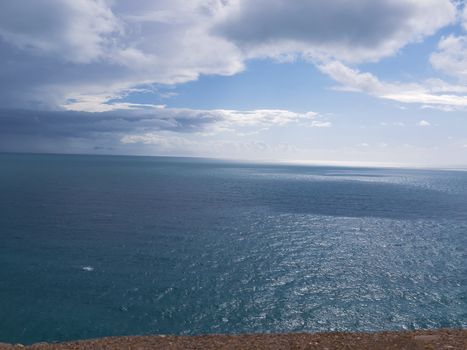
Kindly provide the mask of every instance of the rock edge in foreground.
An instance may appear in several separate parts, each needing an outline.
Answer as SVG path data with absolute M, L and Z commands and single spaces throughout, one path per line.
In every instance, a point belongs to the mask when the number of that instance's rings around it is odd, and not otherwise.
M 407 332 L 351 333 L 298 333 L 276 334 L 249 334 L 227 335 L 173 336 L 135 336 L 113 337 L 51 344 L 41 343 L 26 346 L 19 344 L 13 345 L 0 343 L 0 350 L 14 350 L 18 349 L 31 350 L 79 350 L 83 349 L 108 350 L 117 350 L 121 349 L 130 350 L 163 349 L 279 349 L 411 349 L 467 349 L 467 329 L 444 329 Z

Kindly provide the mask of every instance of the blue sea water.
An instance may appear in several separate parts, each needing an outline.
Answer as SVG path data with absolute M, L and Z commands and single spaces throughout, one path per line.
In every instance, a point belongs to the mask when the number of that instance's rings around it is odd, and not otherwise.
M 369 331 L 453 327 L 467 327 L 467 172 L 422 170 L 354 168 L 248 164 L 187 158 L 135 157 L 2 154 L 0 158 L 0 341 L 29 343 L 41 341 L 58 341 L 114 335 L 321 331 Z

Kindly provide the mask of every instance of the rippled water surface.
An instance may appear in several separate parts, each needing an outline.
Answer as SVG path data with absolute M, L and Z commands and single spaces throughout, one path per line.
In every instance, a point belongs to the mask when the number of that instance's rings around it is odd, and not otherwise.
M 348 330 L 382 330 L 445 327 L 467 327 L 467 172 L 448 171 L 259 165 L 177 158 L 27 155 L 5 155 L 0 156 L 0 341 L 29 343 L 39 341 L 65 340 L 112 335 L 166 333 L 182 334 Z

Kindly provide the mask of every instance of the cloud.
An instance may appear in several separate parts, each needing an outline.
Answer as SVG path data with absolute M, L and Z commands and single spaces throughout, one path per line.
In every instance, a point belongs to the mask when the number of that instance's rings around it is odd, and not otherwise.
M 433 67 L 466 83 L 467 83 L 467 35 L 461 36 L 450 35 L 440 40 L 437 51 L 430 56 L 430 61 Z
M 312 121 L 311 124 L 309 124 L 310 127 L 321 128 L 327 128 L 332 127 L 332 123 L 328 121 L 319 121 L 315 120 L 317 121 Z
M 212 110 L 174 109 L 159 106 L 153 107 L 93 113 L 78 111 L 39 111 L 17 110 L 0 110 L 0 150 L 14 150 L 21 143 L 26 141 L 29 148 L 36 149 L 37 145 L 46 143 L 53 140 L 67 144 L 74 140 L 86 140 L 89 145 L 93 145 L 103 149 L 123 143 L 128 144 L 141 143 L 145 144 L 162 142 L 166 139 L 160 133 L 172 133 L 177 140 L 181 140 L 186 135 L 195 134 L 199 136 L 208 135 L 213 135 L 223 132 L 239 132 L 261 130 L 265 130 L 274 126 L 282 126 L 293 123 L 313 127 L 331 126 L 325 121 L 319 120 L 319 116 L 315 112 L 299 113 L 283 110 L 253 110 L 249 111 L 229 110 Z
M 84 0 L 36 0 L 32 2 L 26 0 L 4 1 L 0 6 L 0 36 L 7 42 L 22 50 L 26 53 L 42 55 L 58 55 L 68 61 L 78 63 L 88 63 L 102 58 L 112 46 L 112 37 L 122 30 L 122 25 L 109 6 L 109 3 L 103 0 L 92 1 Z
M 448 0 L 411 0 L 311 1 L 259 0 L 255 1 L 235 0 L 144 0 L 134 1 L 112 0 L 18 0 L 0 2 L 0 103 L 3 107 L 18 108 L 68 108 L 101 111 L 108 109 L 108 101 L 119 98 L 134 87 L 155 84 L 176 84 L 195 80 L 201 75 L 231 75 L 242 71 L 246 60 L 259 57 L 293 57 L 297 55 L 312 60 L 333 57 L 342 61 L 357 62 L 377 59 L 393 54 L 406 44 L 418 41 L 455 20 L 455 6 Z
M 466 87 L 467 79 L 467 35 L 459 35 L 451 34 L 441 38 L 438 44 L 437 50 L 430 55 L 430 62 L 433 67 L 459 81 Z M 461 25 L 465 32 L 467 32 L 467 7 L 465 4 L 460 17 Z
M 300 122 L 305 125 L 315 126 L 318 121 L 313 119 L 318 115 L 315 112 L 299 113 L 283 110 L 271 110 L 266 109 L 262 110 L 243 111 L 229 110 L 215 110 L 214 113 L 222 113 L 226 126 L 258 126 L 265 127 L 273 125 L 284 125 L 293 122 Z
M 213 19 L 217 1 L 156 1 L 142 0 L 137 2 L 96 0 L 40 0 L 32 2 L 20 0 L 0 3 L 0 102 L 2 106 L 29 108 L 56 108 L 72 100 L 80 100 L 89 96 L 100 96 L 107 95 L 110 99 L 117 98 L 131 88 L 147 84 L 177 84 L 197 79 L 201 74 L 231 75 L 243 70 L 243 57 L 235 45 L 210 33 L 209 26 Z
M 218 34 L 232 41 L 250 57 L 262 56 L 300 54 L 307 57 L 316 58 L 330 57 L 353 62 L 365 60 L 376 60 L 393 54 L 399 49 L 409 43 L 419 41 L 425 36 L 435 33 L 439 28 L 454 22 L 456 13 L 455 6 L 448 0 L 428 0 L 424 1 L 412 0 L 369 0 L 349 1 L 345 0 L 323 1 L 257 0 L 258 1 L 238 0 L 229 2 L 215 27 Z
M 384 127 L 390 126 L 403 127 L 405 126 L 405 123 L 401 122 L 394 122 L 390 124 L 390 123 L 385 122 L 381 122 L 380 125 Z
M 431 125 L 431 123 L 425 120 L 422 120 L 418 122 L 417 125 L 421 127 L 430 127 Z
M 286 143 L 280 143 L 274 144 L 258 141 L 229 141 L 214 139 L 191 139 L 184 135 L 163 132 L 161 133 L 150 133 L 142 135 L 125 135 L 120 141 L 127 147 L 138 147 L 148 150 L 153 149 L 157 149 L 157 154 L 164 154 L 171 155 L 175 154 L 186 155 L 197 155 L 201 154 L 205 156 L 242 159 L 270 159 L 287 158 L 291 156 L 295 156 L 302 150 L 293 145 Z
M 386 82 L 382 81 L 372 74 L 353 69 L 336 60 L 331 62 L 320 64 L 318 67 L 320 71 L 328 75 L 342 85 L 335 88 L 337 90 L 346 91 L 363 92 L 376 97 L 406 103 L 414 103 L 437 108 L 448 109 L 463 109 L 467 107 L 467 89 L 465 85 L 456 85 L 450 84 L 438 79 L 431 79 L 427 80 L 422 83 L 412 83 Z

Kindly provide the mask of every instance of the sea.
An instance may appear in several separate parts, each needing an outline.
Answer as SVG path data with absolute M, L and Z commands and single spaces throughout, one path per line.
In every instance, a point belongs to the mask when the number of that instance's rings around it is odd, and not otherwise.
M 0 342 L 25 343 L 63 341 L 106 336 L 160 334 L 192 335 L 218 333 L 250 333 L 405 330 L 467 327 L 467 175 L 466 171 L 261 164 L 192 158 L 62 155 L 0 154 Z

